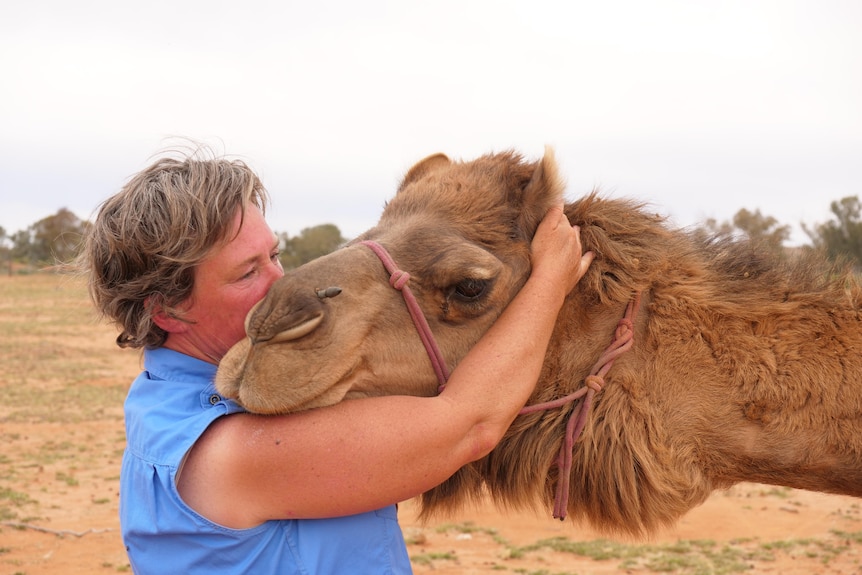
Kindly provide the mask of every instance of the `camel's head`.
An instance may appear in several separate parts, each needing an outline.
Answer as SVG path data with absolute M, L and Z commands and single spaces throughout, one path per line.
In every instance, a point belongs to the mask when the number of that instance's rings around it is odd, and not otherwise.
M 255 413 L 284 413 L 336 403 L 344 398 L 391 394 L 432 395 L 439 386 L 429 359 L 399 291 L 390 286 L 390 277 L 377 255 L 360 241 L 372 240 L 385 247 L 400 269 L 410 274 L 409 283 L 449 367 L 453 368 L 488 328 L 527 279 L 530 268 L 529 244 L 545 212 L 561 199 L 563 187 L 550 149 L 542 160 L 530 164 L 512 152 L 485 156 L 471 162 L 453 162 L 443 155 L 430 156 L 409 170 L 393 199 L 387 203 L 378 224 L 345 247 L 290 272 L 274 284 L 266 297 L 249 314 L 246 321 L 247 338 L 236 344 L 222 360 L 216 382 L 219 391 Z

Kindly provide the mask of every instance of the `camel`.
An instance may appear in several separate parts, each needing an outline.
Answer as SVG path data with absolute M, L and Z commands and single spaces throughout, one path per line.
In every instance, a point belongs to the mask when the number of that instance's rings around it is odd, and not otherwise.
M 780 259 L 750 241 L 702 234 L 670 226 L 666 220 L 635 201 L 605 198 L 594 191 L 564 207 L 570 221 L 580 226 L 583 247 L 596 253 L 595 261 L 563 305 L 530 406 L 582 391 L 632 303 L 637 301 L 626 350 L 604 367 L 602 391 L 591 391 L 576 401 L 519 415 L 499 445 L 486 457 L 467 466 L 422 497 L 424 513 L 447 511 L 486 494 L 503 507 L 522 509 L 563 497 L 562 514 L 584 519 L 602 531 L 644 536 L 675 521 L 715 491 L 745 481 L 862 497 L 862 290 L 852 274 L 831 267 L 818 254 Z M 219 391 L 257 413 L 285 413 L 376 394 L 437 394 L 441 369 L 426 349 L 372 245 L 384 246 L 394 263 L 409 274 L 409 285 L 446 370 L 456 365 L 523 285 L 530 271 L 529 243 L 544 213 L 563 196 L 563 184 L 551 149 L 531 163 L 514 151 L 486 155 L 471 161 L 453 161 L 439 153 L 411 167 L 374 227 L 335 252 L 288 273 L 247 316 L 247 338 L 236 345 L 222 360 L 216 380 Z M 574 444 L 566 447 L 567 425 L 590 397 L 593 403 Z

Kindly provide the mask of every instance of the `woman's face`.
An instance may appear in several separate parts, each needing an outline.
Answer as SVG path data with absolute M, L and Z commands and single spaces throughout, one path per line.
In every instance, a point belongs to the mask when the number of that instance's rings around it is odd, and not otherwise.
M 278 239 L 266 222 L 259 208 L 249 204 L 246 209 L 244 220 L 240 221 L 240 212 L 236 214 L 230 242 L 214 249 L 195 271 L 194 289 L 186 304 L 184 318 L 190 322 L 181 332 L 169 333 L 165 346 L 212 363 L 218 363 L 230 347 L 245 337 L 244 321 L 248 312 L 266 293 L 272 284 L 284 274 L 279 258 Z

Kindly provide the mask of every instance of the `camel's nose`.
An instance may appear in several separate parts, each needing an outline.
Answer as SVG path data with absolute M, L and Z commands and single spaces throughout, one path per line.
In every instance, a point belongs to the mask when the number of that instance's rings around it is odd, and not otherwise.
M 335 297 L 341 293 L 342 289 L 336 286 L 331 286 L 324 289 L 320 289 L 316 290 L 316 294 L 318 298 L 322 299 Z
M 299 291 L 279 280 L 260 303 L 252 309 L 247 319 L 246 331 L 253 344 L 257 343 L 295 340 L 309 334 L 323 321 L 325 308 L 315 290 L 305 289 Z
M 288 326 L 277 333 L 272 337 L 265 340 L 256 339 L 252 338 L 253 343 L 257 343 L 260 341 L 268 341 L 272 343 L 289 341 L 299 339 L 312 332 L 321 322 L 323 318 L 322 311 L 320 314 Z

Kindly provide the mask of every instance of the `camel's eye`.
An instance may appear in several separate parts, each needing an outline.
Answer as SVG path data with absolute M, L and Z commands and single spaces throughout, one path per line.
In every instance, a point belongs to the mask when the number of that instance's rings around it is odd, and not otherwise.
M 454 285 L 452 291 L 455 297 L 465 302 L 474 302 L 485 294 L 489 284 L 488 280 L 483 279 L 467 278 Z

